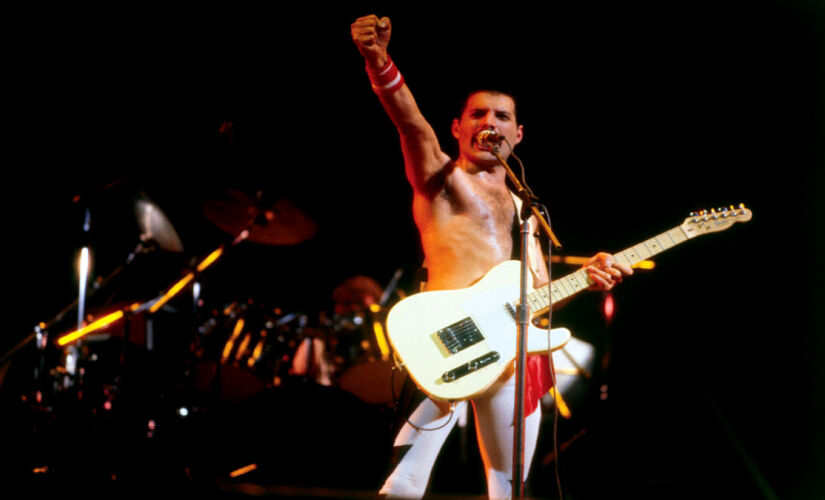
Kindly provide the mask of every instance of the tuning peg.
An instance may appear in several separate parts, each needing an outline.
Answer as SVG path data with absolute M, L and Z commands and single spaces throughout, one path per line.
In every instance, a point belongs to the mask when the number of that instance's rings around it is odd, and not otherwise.
M 712 209 L 710 210 L 711 216 L 714 220 L 718 219 L 718 216 L 715 209 Z

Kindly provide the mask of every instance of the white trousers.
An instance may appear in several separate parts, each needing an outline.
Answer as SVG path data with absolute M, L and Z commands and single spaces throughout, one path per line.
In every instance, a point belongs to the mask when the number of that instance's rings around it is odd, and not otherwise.
M 439 452 L 462 412 L 466 410 L 466 402 L 457 403 L 452 416 L 446 403 L 436 402 L 428 398 L 419 405 L 408 420 L 420 428 L 433 430 L 419 430 L 406 422 L 395 439 L 394 447 L 410 447 L 385 482 L 380 492 L 390 498 L 421 498 L 425 494 L 433 466 Z M 487 391 L 484 396 L 473 400 L 476 418 L 476 430 L 486 475 L 489 499 L 511 498 L 512 488 L 514 416 L 515 374 L 498 386 Z M 541 405 L 525 419 L 524 438 L 524 479 L 526 480 L 535 450 L 541 419 Z

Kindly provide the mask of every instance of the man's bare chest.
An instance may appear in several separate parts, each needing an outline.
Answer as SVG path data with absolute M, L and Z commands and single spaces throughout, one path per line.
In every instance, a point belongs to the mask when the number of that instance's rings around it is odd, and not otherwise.
M 489 182 L 482 178 L 464 175 L 458 175 L 448 180 L 445 186 L 439 205 L 443 216 L 457 216 L 465 222 L 486 229 L 489 233 L 509 237 L 512 228 L 515 209 L 509 191 L 503 182 Z

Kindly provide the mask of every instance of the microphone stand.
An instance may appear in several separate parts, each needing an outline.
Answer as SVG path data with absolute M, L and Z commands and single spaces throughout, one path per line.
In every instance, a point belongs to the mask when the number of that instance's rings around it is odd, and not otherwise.
M 517 329 L 516 368 L 515 372 L 516 384 L 514 423 L 513 458 L 513 475 L 511 484 L 513 485 L 513 498 L 524 498 L 524 425 L 526 361 L 527 332 L 530 314 L 527 299 L 527 274 L 528 270 L 527 250 L 530 232 L 528 220 L 531 215 L 535 215 L 541 227 L 549 237 L 555 248 L 561 248 L 561 244 L 551 229 L 549 224 L 538 207 L 538 200 L 529 189 L 524 186 L 501 155 L 499 149 L 499 142 L 490 141 L 493 153 L 504 168 L 522 202 L 520 217 L 521 221 L 520 270 L 520 295 L 518 305 L 516 309 Z M 552 302 L 549 316 L 552 316 Z M 548 323 L 548 332 L 552 324 Z

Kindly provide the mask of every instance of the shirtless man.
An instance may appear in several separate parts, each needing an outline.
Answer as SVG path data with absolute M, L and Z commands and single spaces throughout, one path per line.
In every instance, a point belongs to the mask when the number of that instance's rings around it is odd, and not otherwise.
M 460 289 L 470 286 L 496 265 L 511 258 L 514 246 L 512 235 L 515 207 L 506 183 L 506 172 L 492 152 L 490 145 L 479 139 L 480 131 L 491 130 L 503 136 L 513 147 L 522 141 L 524 131 L 517 121 L 514 100 L 506 94 L 495 91 L 479 91 L 470 95 L 459 118 L 452 122 L 452 134 L 458 142 L 460 156 L 454 161 L 442 151 L 435 133 L 420 111 L 413 96 L 387 52 L 391 31 L 390 18 L 372 15 L 357 19 L 351 26 L 352 38 L 366 63 L 367 71 L 374 90 L 399 133 L 407 177 L 413 189 L 413 210 L 428 268 L 428 290 Z M 445 403 L 426 399 L 416 409 L 402 429 L 395 440 L 398 463 L 380 491 L 390 497 L 420 497 L 424 495 L 434 461 L 455 421 L 453 413 L 461 410 L 465 402 L 452 409 Z M 476 427 L 491 498 L 510 498 L 511 492 L 515 382 L 512 374 L 472 401 L 476 416 Z M 530 401 L 525 400 L 528 416 L 525 422 L 525 479 L 535 447 L 540 419 L 540 408 L 536 401 L 549 387 L 546 357 L 531 357 L 528 361 L 527 393 L 533 395 Z M 591 258 L 587 267 L 593 289 L 608 290 L 632 271 L 604 252 Z M 532 266 L 535 287 L 547 285 L 548 276 L 537 242 L 534 238 L 528 250 Z M 508 147 L 502 146 L 502 156 L 509 156 Z

